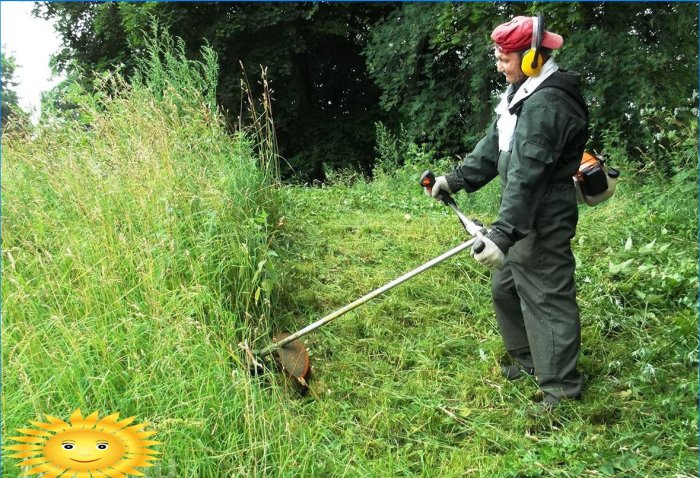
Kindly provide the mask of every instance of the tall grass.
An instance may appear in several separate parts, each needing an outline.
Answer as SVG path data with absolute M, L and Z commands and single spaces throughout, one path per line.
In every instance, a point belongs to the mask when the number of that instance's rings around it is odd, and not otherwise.
M 205 47 L 202 62 L 186 59 L 181 45 L 163 35 L 149 44 L 149 53 L 134 80 L 128 84 L 117 75 L 106 75 L 96 92 L 84 92 L 78 120 L 56 118 L 32 135 L 4 135 L 2 147 L 3 238 L 2 313 L 2 362 L 3 437 L 45 414 L 67 418 L 75 408 L 122 414 L 152 423 L 163 459 L 152 474 L 166 476 L 264 475 L 272 464 L 290 460 L 288 416 L 265 381 L 250 377 L 239 343 L 265 335 L 269 328 L 269 297 L 274 288 L 273 251 L 269 244 L 278 224 L 278 201 L 273 185 L 277 180 L 270 149 L 260 150 L 261 141 L 244 131 L 229 135 L 213 100 L 217 67 L 215 54 Z M 15 460 L 3 457 L 4 476 L 16 476 Z

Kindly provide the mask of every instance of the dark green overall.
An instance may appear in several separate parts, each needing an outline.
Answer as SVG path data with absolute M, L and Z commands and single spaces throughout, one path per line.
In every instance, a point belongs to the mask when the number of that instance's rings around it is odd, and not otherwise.
M 542 391 L 558 398 L 580 396 L 583 381 L 576 368 L 580 345 L 580 321 L 575 295 L 574 270 L 576 264 L 569 244 L 575 233 L 578 217 L 575 189 L 572 178 L 579 166 L 587 136 L 587 112 L 578 88 L 579 78 L 575 73 L 558 71 L 549 78 L 533 93 L 517 106 L 518 118 L 510 151 L 499 151 L 496 120 L 470 155 L 446 179 L 451 190 L 475 191 L 498 175 L 500 179 L 502 195 L 498 218 L 492 225 L 489 236 L 506 254 L 503 268 L 494 271 L 492 289 L 494 307 L 499 328 L 509 355 L 524 366 L 533 367 Z

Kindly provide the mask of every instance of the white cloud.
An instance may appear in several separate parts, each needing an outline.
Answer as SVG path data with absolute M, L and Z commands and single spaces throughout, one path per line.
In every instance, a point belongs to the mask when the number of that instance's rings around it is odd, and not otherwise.
M 33 111 L 32 117 L 35 121 L 39 114 L 41 93 L 49 89 L 60 82 L 63 78 L 53 78 L 49 65 L 50 56 L 58 51 L 61 42 L 52 25 L 47 21 L 32 17 L 31 12 L 34 6 L 34 2 L 1 1 L 0 6 L 0 40 L 6 53 L 11 54 L 16 58 L 18 68 L 15 73 L 15 79 L 20 83 L 16 89 L 19 99 L 20 107 L 27 111 Z

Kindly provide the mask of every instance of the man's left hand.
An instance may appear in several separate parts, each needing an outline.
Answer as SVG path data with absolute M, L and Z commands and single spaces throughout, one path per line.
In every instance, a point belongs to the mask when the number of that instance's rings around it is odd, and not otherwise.
M 505 259 L 505 255 L 497 245 L 490 239 L 486 236 L 479 235 L 480 239 L 484 242 L 484 247 L 482 251 L 478 253 L 472 250 L 472 256 L 480 263 L 491 269 L 497 269 L 501 267 Z
M 444 176 L 439 176 L 435 178 L 435 182 L 430 191 L 426 187 L 424 190 L 426 195 L 430 195 L 435 199 L 439 201 L 443 200 L 442 193 L 453 194 L 449 187 L 447 180 Z

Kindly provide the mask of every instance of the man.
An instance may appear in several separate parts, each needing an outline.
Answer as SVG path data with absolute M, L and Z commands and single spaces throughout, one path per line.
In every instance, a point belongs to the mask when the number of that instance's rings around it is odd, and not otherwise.
M 430 194 L 438 200 L 441 192 L 476 191 L 495 177 L 500 176 L 502 198 L 497 219 L 483 237 L 484 249 L 478 253 L 471 252 L 477 261 L 493 269 L 492 295 L 497 322 L 508 353 L 516 365 L 504 365 L 500 372 L 510 381 L 529 374 L 535 376 L 545 397 L 535 408 L 550 410 L 563 399 L 580 397 L 583 382 L 577 368 L 580 343 L 580 324 L 574 284 L 575 261 L 570 246 L 578 220 L 576 195 L 572 177 L 578 169 L 587 137 L 587 109 L 578 88 L 579 78 L 577 74 L 559 69 L 550 53 L 564 44 L 561 36 L 541 29 L 541 72 L 526 77 L 520 61 L 533 43 L 533 24 L 537 19 L 519 16 L 495 29 L 491 36 L 495 44 L 496 65 L 509 85 L 495 110 L 496 118 L 475 148 L 452 173 L 437 178 Z M 523 63 L 528 70 L 531 66 L 529 59 Z

